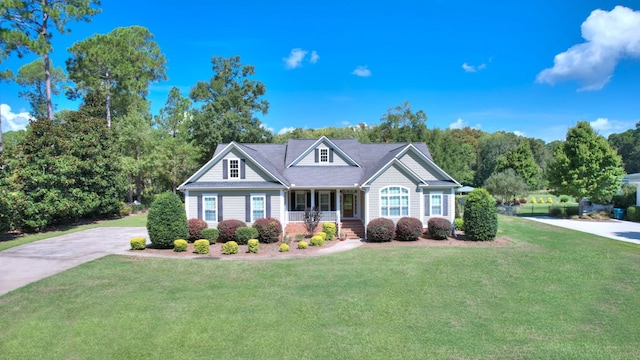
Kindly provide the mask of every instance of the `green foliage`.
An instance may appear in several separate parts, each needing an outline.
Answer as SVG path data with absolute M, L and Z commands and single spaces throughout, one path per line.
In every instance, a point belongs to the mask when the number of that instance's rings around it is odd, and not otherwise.
M 46 78 L 44 60 L 40 58 L 30 63 L 25 65 L 19 69 L 15 79 L 16 83 L 28 89 L 18 93 L 19 97 L 28 101 L 31 107 L 31 115 L 35 117 L 47 117 Z M 60 91 L 60 85 L 66 81 L 66 76 L 63 69 L 54 67 L 50 64 L 51 95 L 58 95 Z
M 534 159 L 529 142 L 521 142 L 518 146 L 503 154 L 498 157 L 495 172 L 499 173 L 511 169 L 517 177 L 523 179 L 526 188 L 537 189 L 539 185 L 541 170 Z
M 563 215 L 563 211 L 562 207 L 558 206 L 551 206 L 549 210 L 549 215 L 553 217 L 562 217 Z
M 310 245 L 313 246 L 323 246 L 323 245 L 325 241 L 323 236 L 319 235 L 314 235 L 316 236 L 311 237 L 310 241 Z
M 210 245 L 208 240 L 206 239 L 199 239 L 194 242 L 194 252 L 197 254 L 208 254 L 210 249 Z M 237 249 L 236 252 L 237 254 Z
M 219 235 L 219 230 L 215 228 L 208 228 L 202 230 L 201 234 L 201 238 L 209 240 L 210 244 L 213 244 L 217 242 Z
M 187 238 L 188 234 L 188 224 L 184 207 L 178 195 L 170 192 L 166 192 L 157 196 L 150 208 L 147 219 L 147 228 L 150 239 L 154 246 L 160 248 L 170 248 L 173 244 L 173 240 Z
M 380 125 L 376 127 L 372 130 L 375 141 L 380 142 L 422 142 L 426 138 L 427 130 L 426 124 L 427 116 L 421 109 L 416 112 L 412 112 L 410 103 L 407 101 L 395 107 L 388 109 L 386 114 L 382 117 Z
M 547 198 L 547 203 L 550 204 L 554 203 L 553 202 L 553 199 L 550 197 Z
M 279 246 L 279 252 L 288 252 L 290 248 L 288 244 L 284 244 L 284 243 Z
M 465 207 L 464 219 L 465 233 L 467 239 L 474 241 L 486 241 L 493 240 L 497 233 L 497 213 L 494 199 L 484 188 L 477 188 L 468 195 Z
M 201 219 L 193 218 L 188 220 L 188 231 L 189 235 L 188 240 L 191 241 L 195 241 L 195 240 L 203 238 L 202 235 L 202 231 L 208 227 L 207 223 L 203 220 Z
M 624 183 L 621 188 L 621 194 L 613 196 L 613 201 L 614 207 L 619 208 L 626 208 L 635 205 L 637 188 L 636 186 L 626 183 Z
M 471 184 L 474 179 L 477 156 L 478 139 L 483 132 L 467 127 L 462 129 L 447 129 L 443 130 L 436 128 L 428 130 L 426 140 L 427 144 L 435 163 L 460 183 L 465 184 Z
M 567 203 L 569 201 L 569 197 L 565 195 L 561 195 L 559 201 L 562 203 Z
M 624 174 L 621 159 L 602 136 L 597 134 L 588 122 L 581 121 L 567 132 L 566 141 L 555 150 L 553 162 L 549 166 L 548 174 L 550 186 L 554 189 L 554 194 L 564 194 L 572 196 L 578 199 L 587 198 L 596 203 L 602 202 L 616 194 L 622 184 L 621 180 Z
M 474 182 L 476 186 L 483 184 L 496 170 L 500 156 L 507 153 L 518 146 L 523 139 L 512 133 L 508 132 L 496 132 L 492 134 L 484 133 L 478 140 L 478 155 L 476 168 L 477 168 Z
M 464 219 L 462 218 L 455 218 L 454 220 L 455 228 L 460 231 L 465 231 L 464 226 Z
M 392 220 L 384 218 L 378 218 L 370 221 L 367 225 L 366 231 L 367 233 L 367 240 L 373 242 L 387 242 L 392 241 L 395 237 L 395 226 Z
M 626 218 L 631 221 L 640 221 L 640 207 L 636 206 L 629 206 L 626 210 Z
M 564 208 L 565 215 L 570 218 L 572 218 L 575 216 L 579 216 L 579 207 L 577 206 L 570 206 Z
M 328 235 L 324 232 L 319 232 L 314 235 L 319 236 L 320 236 L 324 239 L 322 240 L 326 240 L 327 236 Z
M 218 241 L 222 242 L 235 241 L 236 237 L 236 229 L 242 227 L 247 227 L 246 223 L 242 221 L 233 219 L 225 220 L 218 223 L 217 229 L 219 230 L 219 234 Z
M 396 238 L 401 241 L 417 241 L 422 234 L 422 223 L 419 219 L 411 217 L 403 217 L 398 220 L 396 227 Z
M 135 237 L 130 239 L 130 242 L 131 250 L 144 250 L 146 247 L 146 238 L 142 237 Z
M 186 251 L 188 247 L 188 243 L 186 240 L 182 239 L 178 239 L 174 241 L 174 249 L 172 249 L 176 252 L 182 252 Z
M 631 129 L 619 134 L 612 134 L 608 137 L 608 141 L 611 146 L 616 149 L 624 164 L 624 169 L 627 174 L 638 173 L 640 172 L 640 153 L 640 121 L 635 124 L 636 129 Z
M 527 184 L 523 178 L 512 169 L 508 168 L 501 172 L 492 174 L 484 183 L 484 187 L 493 195 L 500 196 L 502 201 L 506 202 L 524 193 L 527 189 Z
M 301 242 L 298 242 L 297 248 L 300 249 L 306 249 L 308 247 L 308 243 L 304 241 L 299 241 Z
M 337 229 L 336 224 L 331 222 L 326 222 L 322 223 L 322 232 L 326 234 L 326 236 L 325 240 L 331 241 L 332 240 L 336 237 Z
M 278 241 L 280 236 L 282 233 L 282 226 L 279 220 L 272 218 L 261 218 L 253 222 L 253 226 L 258 232 L 258 239 L 263 243 L 274 243 Z
M 252 239 L 248 240 L 248 249 L 249 253 L 254 253 L 254 254 L 258 253 L 259 245 L 259 241 L 256 239 Z
M 429 234 L 433 239 L 440 240 L 446 239 L 452 232 L 452 226 L 448 219 L 443 218 L 439 218 L 430 218 L 428 221 L 428 230 Z
M 239 244 L 243 245 L 247 244 L 250 239 L 255 239 L 259 236 L 258 230 L 252 227 L 238 227 L 235 232 L 235 241 Z
M 222 246 L 222 253 L 226 255 L 235 254 L 237 254 L 239 249 L 238 243 L 234 241 L 227 241 L 229 242 L 225 242 Z
M 131 207 L 129 207 L 126 203 L 122 202 L 120 204 L 119 216 L 121 217 L 125 217 L 131 214 Z

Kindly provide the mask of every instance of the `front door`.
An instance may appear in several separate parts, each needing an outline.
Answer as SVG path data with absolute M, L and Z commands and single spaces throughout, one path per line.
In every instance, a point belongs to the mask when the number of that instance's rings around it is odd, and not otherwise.
M 342 203 L 343 201 L 343 212 L 342 216 L 346 218 L 350 218 L 353 217 L 354 213 L 353 204 L 353 194 L 343 194 Z

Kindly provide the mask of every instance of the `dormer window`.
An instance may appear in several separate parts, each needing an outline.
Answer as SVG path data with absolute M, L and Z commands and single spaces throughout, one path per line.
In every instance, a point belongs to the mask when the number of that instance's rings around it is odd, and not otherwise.
M 320 149 L 320 162 L 323 163 L 327 163 L 329 160 L 329 150 L 325 148 L 324 149 Z
M 239 160 L 237 159 L 232 159 L 230 160 L 229 161 L 229 177 L 232 178 L 239 178 Z

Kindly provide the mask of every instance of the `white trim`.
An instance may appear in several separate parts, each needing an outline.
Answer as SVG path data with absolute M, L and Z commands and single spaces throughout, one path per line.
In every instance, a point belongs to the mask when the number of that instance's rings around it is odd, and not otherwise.
M 428 193 L 430 197 L 429 206 L 430 206 L 429 211 L 430 217 L 443 217 L 444 209 L 444 195 L 443 191 L 433 191 Z M 440 197 L 440 213 L 436 214 L 433 213 L 434 205 L 433 201 L 434 197 Z
M 227 180 L 234 179 L 240 179 L 241 177 L 240 170 L 241 164 L 241 160 L 237 158 L 227 158 Z M 236 176 L 232 176 L 232 162 L 234 162 L 234 160 L 237 164 L 237 169 L 236 167 L 237 172 Z
M 341 193 L 338 189 L 338 191 L 335 191 L 336 215 L 337 229 L 337 235 L 339 236 L 341 232 L 341 212 L 340 208 L 341 204 L 340 198 L 341 200 Z
M 279 205 L 280 206 L 279 217 L 280 222 L 283 224 L 283 230 L 285 229 L 288 223 L 286 213 L 287 208 L 286 199 L 285 195 L 284 190 L 280 190 L 280 194 Z
M 299 162 L 316 148 L 318 147 L 320 143 L 324 142 L 326 146 L 334 149 L 334 157 L 337 151 L 343 158 L 347 159 L 350 164 L 358 167 L 362 167 L 334 143 L 329 139 L 323 135 L 304 151 L 295 159 L 288 165 L 286 166 L 287 168 L 291 167 L 295 165 Z
M 365 222 L 364 227 L 365 225 L 365 240 L 367 240 L 366 227 L 368 225 L 370 216 L 369 204 L 370 192 L 370 187 L 369 189 L 368 187 L 364 189 L 365 195 L 365 202 L 364 206 L 365 214 L 364 213 Z
M 408 152 L 409 149 L 413 149 L 415 153 L 416 153 L 436 169 L 436 171 L 440 172 L 440 174 L 445 176 L 451 180 L 458 186 L 463 186 L 459 183 L 452 177 L 441 168 L 432 160 L 427 157 L 423 152 L 419 150 L 411 143 L 409 143 L 407 147 L 399 152 L 399 153 L 394 157 L 398 159 Z
M 254 218 L 254 203 L 253 205 L 254 198 L 262 198 L 263 200 L 263 207 L 262 209 L 263 215 L 262 219 L 266 217 L 266 208 L 267 204 L 266 203 L 266 193 L 251 193 L 250 196 L 250 215 L 251 223 L 255 222 L 256 218 Z
M 423 189 L 418 187 L 417 191 L 419 199 L 419 218 L 424 228 L 426 227 L 424 221 L 425 213 L 424 194 Z
M 209 224 L 218 222 L 218 198 L 216 193 L 203 193 L 202 196 L 202 218 L 200 218 Z M 214 219 L 212 220 L 208 220 L 206 219 L 206 215 L 205 198 L 212 198 L 214 202 Z
M 315 207 L 315 191 L 314 189 L 310 189 L 310 199 L 311 209 L 314 209 Z
M 329 148 L 325 147 L 318 147 L 319 151 L 318 158 L 318 162 L 321 163 L 325 164 L 326 162 L 328 165 L 329 161 Z M 323 156 L 324 156 L 324 162 L 323 160 Z M 325 154 L 323 155 L 323 151 Z
M 190 206 L 189 197 L 189 190 L 185 190 L 184 197 L 185 195 L 185 211 L 187 218 L 188 219 L 192 218 L 189 213 L 189 204 Z M 196 215 L 197 217 L 197 214 Z
M 408 172 L 413 178 L 419 182 L 418 186 L 423 185 L 427 185 L 425 181 L 416 173 L 412 170 L 406 165 L 396 158 L 394 158 L 391 160 L 381 168 L 373 175 L 362 184 L 369 184 L 375 180 L 379 176 L 394 164 L 398 165 L 404 170 Z
M 410 190 L 406 187 L 401 185 L 391 185 L 380 188 L 379 193 L 379 213 L 380 217 L 395 218 L 410 216 L 411 202 Z M 391 215 L 391 211 L 390 198 L 393 196 L 399 196 L 399 215 Z M 382 197 L 384 196 L 387 197 L 387 214 L 383 215 Z M 404 215 L 402 209 L 403 211 L 402 199 L 406 196 L 407 201 L 406 210 L 408 211 Z M 392 188 L 398 188 L 401 192 L 398 194 L 391 194 L 388 190 Z M 388 189 L 387 194 L 382 194 L 384 189 Z M 406 193 L 402 192 L 406 190 Z

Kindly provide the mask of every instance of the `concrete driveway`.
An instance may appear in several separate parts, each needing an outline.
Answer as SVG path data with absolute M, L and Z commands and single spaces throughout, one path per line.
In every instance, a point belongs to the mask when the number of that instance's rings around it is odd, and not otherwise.
M 527 219 L 552 225 L 597 235 L 617 240 L 631 243 L 640 244 L 640 223 L 619 220 L 597 221 L 591 221 L 563 219 L 548 217 L 527 217 Z
M 22 245 L 0 252 L 0 295 L 21 287 L 30 283 L 63 271 L 89 261 L 111 254 L 124 254 L 130 249 L 129 240 L 133 237 L 149 237 L 145 227 L 114 228 L 97 228 L 51 238 Z

